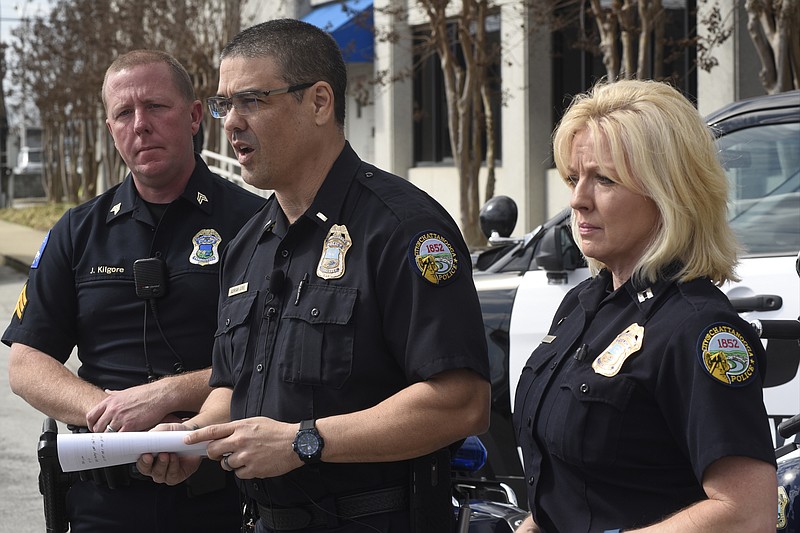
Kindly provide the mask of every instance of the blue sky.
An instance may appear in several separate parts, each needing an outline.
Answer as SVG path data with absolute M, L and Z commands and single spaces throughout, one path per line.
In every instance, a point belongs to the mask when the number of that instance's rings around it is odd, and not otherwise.
M 47 0 L 0 0 L 0 39 L 7 43 L 11 37 L 11 29 L 16 27 L 20 18 L 48 14 L 52 4 Z
M 27 17 L 42 16 L 46 16 L 51 9 L 53 1 L 49 0 L 0 0 L 0 40 L 9 45 L 13 38 L 11 34 L 12 29 L 18 26 L 20 19 Z M 7 108 L 9 123 L 13 126 L 17 121 L 18 117 L 14 114 L 10 108 Z M 8 79 L 5 79 L 3 86 L 8 95 Z

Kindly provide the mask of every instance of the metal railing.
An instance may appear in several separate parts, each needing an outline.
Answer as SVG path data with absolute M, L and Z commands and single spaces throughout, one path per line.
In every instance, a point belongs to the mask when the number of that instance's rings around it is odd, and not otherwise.
M 236 159 L 214 152 L 205 149 L 200 153 L 211 171 L 216 173 L 228 180 L 254 193 L 266 198 L 272 194 L 272 190 L 261 190 L 246 183 L 241 176 L 241 169 L 240 165 Z

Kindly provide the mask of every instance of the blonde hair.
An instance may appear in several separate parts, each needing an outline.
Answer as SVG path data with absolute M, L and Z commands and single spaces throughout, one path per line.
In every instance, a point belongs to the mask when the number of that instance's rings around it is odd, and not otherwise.
M 553 134 L 554 159 L 562 179 L 571 186 L 568 176 L 573 141 L 577 133 L 586 130 L 592 133 L 596 151 L 600 151 L 605 141 L 617 173 L 616 182 L 652 200 L 657 206 L 660 216 L 660 224 L 633 271 L 633 281 L 652 282 L 665 276 L 683 282 L 706 276 L 719 286 L 727 281 L 739 281 L 734 272 L 740 248 L 727 220 L 728 181 L 719 160 L 713 135 L 694 106 L 675 89 L 664 83 L 652 81 L 623 80 L 612 83 L 603 82 L 573 100 Z M 606 266 L 599 261 L 587 258 L 593 275 Z M 577 235 L 576 219 L 573 215 L 573 235 Z

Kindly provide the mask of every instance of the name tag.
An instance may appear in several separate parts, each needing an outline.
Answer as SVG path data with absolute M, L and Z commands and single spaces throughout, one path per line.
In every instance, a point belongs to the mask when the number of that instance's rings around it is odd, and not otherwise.
M 238 294 L 246 292 L 248 289 L 248 282 L 246 282 L 229 288 L 228 293 L 228 297 L 234 296 Z

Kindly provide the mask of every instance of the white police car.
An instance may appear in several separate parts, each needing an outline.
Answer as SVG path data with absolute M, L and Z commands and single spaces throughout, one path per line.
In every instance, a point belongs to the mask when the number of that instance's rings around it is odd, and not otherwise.
M 747 321 L 763 318 L 792 319 L 800 318 L 800 283 L 794 267 L 800 251 L 800 90 L 786 93 L 749 99 L 729 105 L 707 117 L 707 123 L 717 132 L 720 155 L 731 185 L 730 223 L 747 251 L 736 270 L 742 282 L 725 284 L 722 289 Z M 488 450 L 489 463 L 483 473 L 511 486 L 517 494 L 524 495 L 525 490 L 511 422 L 511 408 L 518 379 L 531 352 L 547 332 L 558 305 L 569 290 L 590 275 L 569 230 L 569 208 L 563 211 L 538 228 L 520 238 L 507 238 L 502 234 L 516 222 L 516 207 L 508 197 L 498 197 L 488 201 L 481 212 L 481 226 L 496 245 L 476 257 L 474 278 L 481 303 L 489 349 L 493 386 L 492 423 L 489 433 L 481 437 Z M 800 377 L 797 373 L 799 360 L 797 341 L 768 341 L 767 345 L 768 365 L 764 393 L 766 407 L 776 426 L 782 420 L 800 412 Z M 776 444 L 783 440 L 776 433 Z

